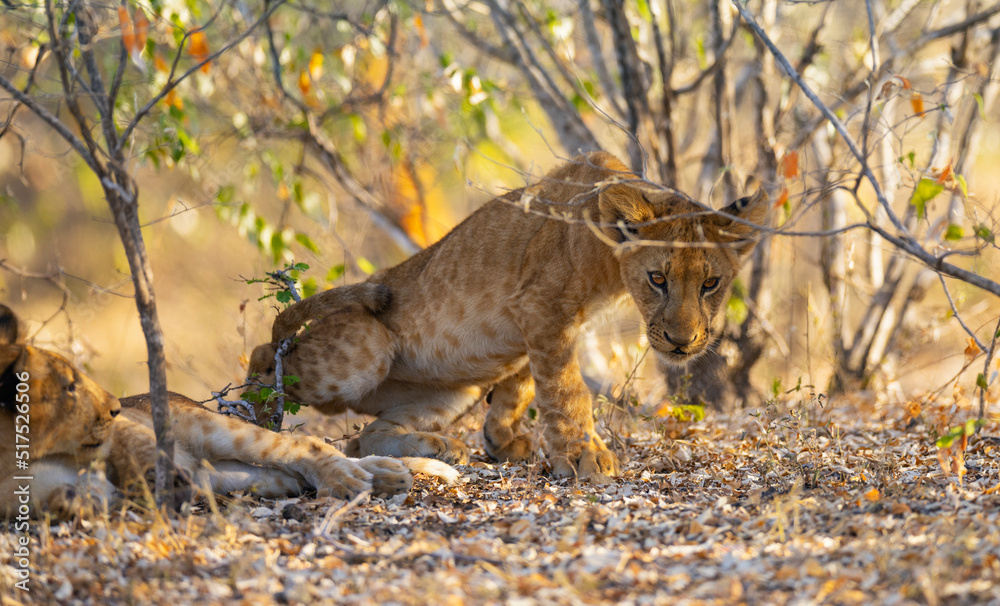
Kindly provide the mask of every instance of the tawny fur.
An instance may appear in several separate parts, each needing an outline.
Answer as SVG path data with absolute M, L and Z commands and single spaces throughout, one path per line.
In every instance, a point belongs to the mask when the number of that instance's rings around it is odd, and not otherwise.
M 619 461 L 594 431 L 592 401 L 577 364 L 576 346 L 579 329 L 598 309 L 630 293 L 646 322 L 649 341 L 659 357 L 672 364 L 683 364 L 704 352 L 712 337 L 712 325 L 743 260 L 754 247 L 755 228 L 764 218 L 768 206 L 763 191 L 723 209 L 732 217 L 709 213 L 682 196 L 640 183 L 619 160 L 603 152 L 575 158 L 537 183 L 487 203 L 433 246 L 361 283 L 320 293 L 283 311 L 275 322 L 274 339 L 290 336 L 308 321 L 284 360 L 285 373 L 301 380 L 287 387 L 288 397 L 331 414 L 349 409 L 378 417 L 352 445 L 356 455 L 431 456 L 449 462 L 466 462 L 469 450 L 462 442 L 436 434 L 492 390 L 484 431 L 487 452 L 498 460 L 524 460 L 536 451 L 520 421 L 532 400 L 540 412 L 549 459 L 557 476 L 620 473 Z M 251 356 L 250 375 L 266 382 L 273 379 L 276 342 L 258 347 Z M 363 299 L 378 285 L 392 295 L 386 308 L 364 304 Z M 677 247 L 640 245 L 638 241 L 694 244 Z M 602 237 L 597 236 L 586 220 L 599 223 Z
M 0 305 L 0 518 L 19 512 L 18 487 L 29 486 L 32 515 L 46 510 L 59 519 L 81 510 L 82 505 L 113 502 L 122 494 L 140 494 L 154 466 L 156 447 L 147 395 L 116 399 L 59 355 L 17 342 L 17 319 L 7 306 Z M 407 491 L 412 484 L 411 469 L 441 477 L 450 482 L 457 478 L 457 471 L 438 461 L 423 459 L 394 459 L 383 457 L 347 458 L 334 447 L 315 437 L 285 433 L 279 434 L 216 413 L 185 397 L 171 392 L 169 399 L 175 442 L 175 464 L 199 486 L 218 492 L 244 491 L 271 498 L 298 495 L 311 488 L 320 494 L 349 498 L 365 490 L 390 495 Z M 16 426 L 29 426 L 29 471 L 16 470 Z M 18 411 L 18 393 L 26 394 L 27 408 Z M 16 389 L 26 377 L 27 391 Z M 30 474 L 31 480 L 13 479 Z M 26 410 L 27 418 L 15 418 Z M 91 471 L 102 466 L 104 473 Z

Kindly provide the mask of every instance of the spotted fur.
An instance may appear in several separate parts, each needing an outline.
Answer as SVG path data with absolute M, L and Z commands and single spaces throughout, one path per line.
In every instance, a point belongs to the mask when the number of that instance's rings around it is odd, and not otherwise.
M 139 494 L 155 463 L 156 443 L 147 395 L 116 399 L 60 355 L 17 342 L 17 321 L 10 309 L 0 303 L 0 517 L 17 515 L 20 505 L 18 487 L 29 486 L 32 515 L 44 510 L 62 518 L 98 502 L 112 503 L 123 494 Z M 407 491 L 412 483 L 410 468 L 454 481 L 458 473 L 443 463 L 426 459 L 393 459 L 384 457 L 348 458 L 318 438 L 295 434 L 279 434 L 215 413 L 182 395 L 170 393 L 172 425 L 176 441 L 175 464 L 199 486 L 221 493 L 240 490 L 271 498 L 296 495 L 313 488 L 321 495 L 348 498 L 366 490 L 389 495 Z M 16 470 L 17 426 L 28 426 L 30 468 L 24 472 Z M 27 394 L 27 423 L 17 419 L 17 393 Z M 27 374 L 27 390 L 18 391 L 17 386 Z M 20 476 L 32 476 L 31 480 L 14 479 Z
M 755 225 L 763 221 L 767 206 L 763 192 L 738 201 L 719 214 L 708 213 L 681 195 L 642 183 L 610 154 L 595 153 L 576 158 L 535 184 L 487 203 L 433 246 L 359 284 L 320 293 L 289 308 L 275 320 L 274 343 L 259 346 L 251 357 L 250 374 L 266 381 L 273 378 L 276 343 L 309 322 L 284 360 L 285 371 L 302 379 L 287 389 L 289 397 L 331 414 L 348 409 L 377 416 L 353 445 L 357 455 L 428 456 L 451 462 L 465 462 L 469 451 L 463 443 L 437 433 L 492 390 L 484 431 L 487 453 L 499 460 L 522 460 L 532 456 L 536 449 L 521 423 L 527 407 L 534 400 L 543 422 L 547 450 L 555 475 L 619 474 L 619 461 L 594 431 L 591 395 L 583 382 L 577 362 L 576 343 L 581 326 L 601 307 L 630 293 L 645 319 L 652 348 L 668 363 L 682 364 L 702 354 L 712 339 L 711 328 L 740 265 L 754 245 Z M 384 307 L 364 302 L 364 295 L 384 290 L 391 295 Z

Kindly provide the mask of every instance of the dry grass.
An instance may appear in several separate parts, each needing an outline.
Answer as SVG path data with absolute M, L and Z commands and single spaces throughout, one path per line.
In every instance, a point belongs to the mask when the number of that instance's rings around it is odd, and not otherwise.
M 165 519 L 131 510 L 88 521 L 36 527 L 30 595 L 14 590 L 9 556 L 16 534 L 0 534 L 0 603 L 170 604 L 201 603 L 489 604 L 678 603 L 984 603 L 1000 601 L 1000 440 L 973 437 L 967 450 L 964 481 L 941 470 L 930 430 L 939 423 L 965 419 L 972 411 L 949 403 L 883 409 L 857 396 L 826 401 L 793 395 L 760 410 L 710 415 L 701 422 L 680 422 L 668 417 L 639 418 L 630 430 L 619 424 L 630 461 L 622 478 L 603 485 L 551 480 L 543 465 L 490 464 L 483 458 L 464 468 L 461 483 L 449 486 L 419 476 L 410 495 L 388 500 L 373 498 L 346 509 L 340 500 L 303 498 L 277 502 L 243 499 L 201 500 L 189 511 Z M 339 514 L 324 537 L 316 533 L 330 510 Z M 986 424 L 984 434 L 997 431 L 995 422 Z

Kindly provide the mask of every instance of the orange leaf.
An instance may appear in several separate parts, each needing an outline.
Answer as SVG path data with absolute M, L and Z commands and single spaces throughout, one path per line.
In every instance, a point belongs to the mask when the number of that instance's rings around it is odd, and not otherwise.
M 798 160 L 798 151 L 791 151 L 784 156 L 781 161 L 781 172 L 786 179 L 791 179 L 799 175 Z
M 132 53 L 136 48 L 136 40 L 131 20 L 125 7 L 119 5 L 118 11 L 121 33 L 122 43 L 127 53 Z
M 951 176 L 952 172 L 952 168 L 950 162 L 940 173 L 936 180 L 940 184 L 944 184 Z
M 183 101 L 176 93 L 176 89 L 171 89 L 167 94 L 163 101 L 168 107 L 173 107 L 177 109 L 182 111 L 184 109 L 184 105 Z
M 788 201 L 789 197 L 789 193 L 787 187 L 783 187 L 781 192 L 774 205 L 774 208 L 778 208 L 783 206 Z
M 428 40 L 425 29 L 423 21 L 421 15 L 414 15 L 414 20 L 413 20 L 415 28 L 416 28 L 421 41 L 421 48 L 424 48 L 428 46 Z
M 971 363 L 981 352 L 974 338 L 970 337 L 966 340 L 968 345 L 964 352 L 966 364 Z
M 136 46 L 136 50 L 141 51 L 146 45 L 148 31 L 150 23 L 142 9 L 137 9 L 134 21 L 135 36 Z
M 199 62 L 205 61 L 210 54 L 205 33 L 201 30 L 192 33 L 189 39 L 189 46 L 188 53 L 192 56 Z M 207 74 L 210 70 L 210 63 L 205 63 L 201 68 L 202 72 Z
M 906 78 L 901 76 L 896 76 L 902 84 L 902 88 L 906 90 L 912 89 L 912 85 L 910 81 Z
M 924 114 L 924 104 L 921 96 L 917 93 L 913 93 L 910 99 L 911 106 L 915 114 L 919 116 Z
M 879 490 L 874 487 L 872 489 L 864 494 L 864 498 L 869 501 L 878 501 L 881 497 Z
M 154 57 L 154 66 L 156 70 L 162 72 L 166 72 L 169 70 L 169 66 L 161 53 L 157 52 Z
M 308 96 L 311 90 L 311 83 L 309 73 L 305 71 L 302 71 L 298 79 L 298 86 L 300 90 L 304 96 Z
M 308 68 L 308 72 L 314 81 L 318 81 L 322 75 L 323 71 L 323 53 L 318 49 L 313 51 L 312 55 L 310 57 Z

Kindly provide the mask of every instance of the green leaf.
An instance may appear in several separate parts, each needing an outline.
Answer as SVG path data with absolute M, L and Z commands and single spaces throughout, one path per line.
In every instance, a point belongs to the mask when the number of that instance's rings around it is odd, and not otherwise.
M 979 373 L 977 377 L 976 384 L 980 388 L 985 391 L 988 390 L 988 386 L 985 375 L 984 373 Z
M 915 206 L 918 218 L 926 218 L 926 203 L 935 197 L 944 189 L 943 185 L 931 179 L 926 178 L 922 178 L 917 185 L 910 200 L 910 204 Z
M 946 231 L 944 235 L 945 240 L 953 241 L 960 240 L 963 236 L 963 230 L 961 226 L 954 224 L 949 224 Z
M 195 155 L 200 155 L 200 148 L 196 141 L 193 140 L 185 131 L 178 129 L 177 134 L 178 141 L 182 144 L 185 150 Z
M 227 185 L 220 188 L 215 198 L 221 203 L 229 203 L 232 199 L 235 192 L 235 188 L 231 185 Z
M 365 273 L 369 275 L 374 274 L 377 270 L 376 266 L 370 261 L 364 257 L 359 256 L 356 260 L 357 265 L 360 270 Z
M 295 240 L 304 247 L 308 250 L 312 252 L 317 254 L 320 252 L 317 245 L 311 240 L 308 235 L 301 233 L 295 234 Z
M 984 421 L 976 419 L 969 419 L 964 424 L 956 426 L 950 429 L 947 434 L 940 437 L 934 442 L 939 449 L 948 448 L 953 445 L 955 441 L 959 439 L 963 436 L 971 436 L 975 434 L 976 430 L 984 424 Z
M 735 294 L 728 299 L 726 310 L 726 317 L 729 322 L 733 324 L 741 324 L 746 320 L 749 311 L 748 307 L 742 297 L 738 297 Z
M 637 0 L 639 14 L 645 21 L 651 23 L 653 19 L 653 16 L 648 3 L 647 0 Z
M 292 375 L 287 375 L 282 378 L 284 386 L 293 385 L 298 383 L 302 380 L 298 376 Z
M 318 290 L 318 284 L 314 278 L 309 278 L 309 279 L 302 281 L 300 285 L 302 298 L 306 298 L 315 294 Z
M 288 268 L 299 272 L 306 272 L 310 267 L 308 264 L 301 262 L 297 263 Z
M 984 224 L 979 224 L 975 229 L 975 235 L 979 238 L 987 242 L 992 243 L 995 241 L 995 237 L 991 230 Z
M 968 198 L 968 188 L 967 183 L 965 179 L 962 175 L 956 173 L 954 176 L 956 181 L 957 181 L 962 192 L 964 197 Z
M 691 404 L 683 405 L 669 405 L 657 412 L 657 416 L 664 417 L 669 416 L 674 418 L 680 422 L 697 422 L 702 421 L 705 417 L 705 411 L 703 406 Z
M 351 113 L 348 117 L 352 127 L 355 140 L 359 143 L 364 143 L 367 138 L 367 130 L 366 125 L 363 119 L 360 115 Z
M 771 390 L 774 397 L 776 398 L 783 392 L 782 383 L 781 379 L 778 377 L 774 377 Z
M 987 119 L 984 108 L 984 101 L 982 95 L 978 93 L 974 93 L 974 97 L 977 103 L 980 115 L 983 120 Z
M 276 299 L 281 303 L 286 304 L 292 301 L 293 298 L 290 291 L 284 290 L 282 291 L 278 291 L 275 295 Z
M 327 282 L 334 282 L 340 278 L 344 274 L 345 270 L 345 264 L 338 264 L 340 265 L 333 266 L 328 272 L 325 278 Z
M 704 70 L 707 66 L 707 58 L 704 37 L 700 35 L 696 40 L 696 53 L 699 69 Z
M 898 160 L 901 164 L 905 161 L 908 162 L 911 167 L 915 165 L 915 152 L 911 151 L 905 155 L 898 158 Z

